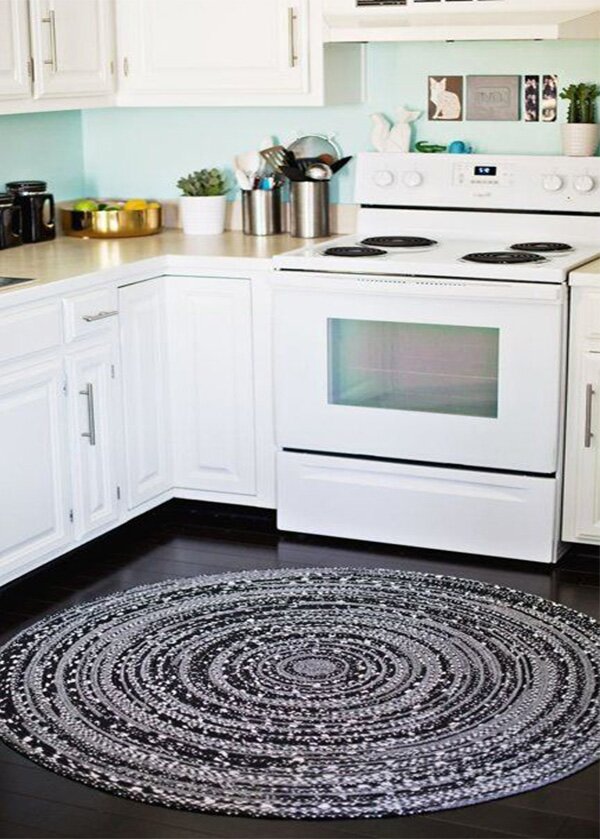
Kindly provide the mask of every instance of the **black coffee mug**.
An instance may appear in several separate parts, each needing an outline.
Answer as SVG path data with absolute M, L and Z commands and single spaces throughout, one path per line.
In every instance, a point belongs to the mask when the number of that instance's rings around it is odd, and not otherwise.
M 15 204 L 21 208 L 22 214 L 22 238 L 24 243 L 31 243 L 54 239 L 56 235 L 55 214 L 55 206 L 53 194 L 46 192 L 47 182 L 30 180 L 10 182 L 6 186 L 13 196 Z
M 20 207 L 16 206 L 12 203 L 12 197 L 5 194 L 0 194 L 0 250 L 20 245 L 22 244 L 22 215 Z

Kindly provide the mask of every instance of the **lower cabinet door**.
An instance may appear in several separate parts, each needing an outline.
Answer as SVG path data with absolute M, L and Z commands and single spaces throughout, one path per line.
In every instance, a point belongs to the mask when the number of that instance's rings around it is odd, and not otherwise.
M 174 458 L 174 486 L 181 489 L 251 495 L 256 493 L 252 326 L 250 281 L 240 279 L 181 277 L 166 277 L 169 310 L 171 399 Z
M 168 419 L 169 407 L 166 375 L 167 371 L 167 343 L 164 286 L 163 278 L 159 277 L 121 288 L 119 292 L 119 307 L 122 391 L 127 482 L 127 502 L 129 510 L 149 501 L 171 489 L 169 424 Z
M 68 468 L 65 381 L 62 359 L 32 365 L 15 367 L 0 374 L 0 480 L 1 492 L 0 515 L 0 584 L 24 572 L 36 559 L 65 545 L 71 537 L 69 472 Z
M 600 352 L 582 353 L 576 372 L 577 382 L 570 395 L 571 403 L 568 414 L 563 538 L 569 541 L 600 543 Z
M 116 393 L 116 334 L 115 339 L 82 348 L 67 358 L 67 366 L 69 387 L 72 464 L 75 501 L 74 506 L 76 536 L 80 538 L 103 528 L 117 520 L 119 515 L 119 502 L 117 445 L 120 436 L 119 432 Z

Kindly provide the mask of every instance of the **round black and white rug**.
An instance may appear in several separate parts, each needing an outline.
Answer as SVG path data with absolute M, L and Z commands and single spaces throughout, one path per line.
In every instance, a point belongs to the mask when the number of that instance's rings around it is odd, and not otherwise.
M 25 630 L 0 650 L 0 738 L 38 763 L 68 777 L 121 796 L 178 808 L 233 814 L 290 818 L 366 817 L 427 812 L 481 802 L 532 789 L 575 772 L 592 763 L 598 753 L 599 626 L 591 618 L 535 596 L 474 581 L 415 573 L 340 568 L 267 571 L 199 577 L 140 587 L 58 613 Z

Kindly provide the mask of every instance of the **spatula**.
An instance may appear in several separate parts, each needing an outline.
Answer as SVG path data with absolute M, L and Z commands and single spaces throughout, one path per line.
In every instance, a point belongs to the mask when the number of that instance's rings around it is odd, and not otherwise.
M 294 167 L 296 161 L 295 156 L 283 146 L 277 145 L 260 151 L 260 155 L 275 172 L 282 172 L 284 166 Z

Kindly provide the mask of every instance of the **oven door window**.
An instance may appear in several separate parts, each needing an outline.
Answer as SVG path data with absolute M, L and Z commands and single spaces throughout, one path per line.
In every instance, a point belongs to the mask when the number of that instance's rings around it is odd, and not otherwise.
M 335 318 L 328 320 L 328 400 L 330 404 L 432 413 L 494 418 L 498 416 L 499 353 L 499 329 L 493 328 L 441 324 L 374 321 Z

